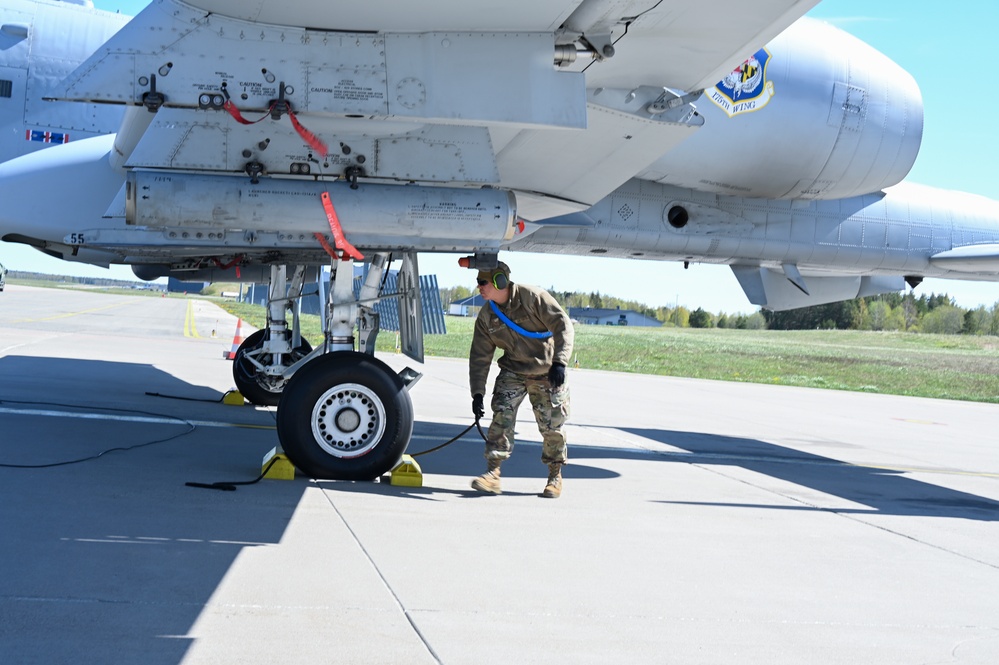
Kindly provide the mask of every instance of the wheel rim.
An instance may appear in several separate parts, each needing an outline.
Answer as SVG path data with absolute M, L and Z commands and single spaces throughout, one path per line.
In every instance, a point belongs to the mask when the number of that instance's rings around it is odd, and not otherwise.
M 358 457 L 371 451 L 380 442 L 386 426 L 386 411 L 381 399 L 369 388 L 360 384 L 349 383 L 336 385 L 325 392 L 317 401 L 312 412 L 312 430 L 316 441 L 325 452 L 334 457 L 346 459 Z

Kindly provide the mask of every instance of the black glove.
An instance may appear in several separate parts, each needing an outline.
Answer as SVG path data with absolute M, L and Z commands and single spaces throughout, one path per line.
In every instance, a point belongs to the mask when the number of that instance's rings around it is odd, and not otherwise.
M 484 415 L 483 394 L 477 394 L 473 396 L 472 411 L 476 419 L 476 420 L 481 419 Z
M 564 384 L 565 380 L 565 366 L 559 363 L 553 363 L 548 373 L 548 377 L 552 390 L 556 390 Z

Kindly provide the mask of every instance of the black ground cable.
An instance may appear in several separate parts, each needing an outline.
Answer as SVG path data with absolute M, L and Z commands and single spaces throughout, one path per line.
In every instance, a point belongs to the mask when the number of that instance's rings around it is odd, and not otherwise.
M 469 426 L 456 436 L 444 443 L 427 450 L 416 453 L 410 453 L 410 457 L 417 457 L 431 453 L 441 449 L 453 443 L 462 437 L 472 429 L 472 427 L 476 427 L 483 441 L 487 440 L 485 435 L 482 430 L 478 417 L 476 417 L 475 422 Z
M 279 460 L 276 456 L 263 470 L 257 478 L 251 481 L 220 481 L 212 483 L 205 483 L 189 482 L 185 483 L 186 486 L 198 488 L 213 489 L 223 491 L 235 491 L 238 486 L 242 486 L 255 484 L 264 478 L 274 464 Z
M 222 395 L 222 397 L 216 400 L 212 399 L 194 398 L 181 396 L 169 395 L 151 392 L 145 392 L 145 395 L 170 399 L 189 401 L 212 403 L 220 403 L 230 394 L 238 391 L 234 390 L 229 390 Z
M 272 467 L 279 460 L 275 458 L 266 466 L 258 477 L 251 481 L 220 481 L 211 483 L 188 482 L 184 484 L 189 487 L 219 490 L 222 491 L 235 491 L 238 486 L 242 486 L 255 484 L 263 479 Z M 434 452 L 443 448 L 457 441 L 470 431 L 473 427 L 477 428 L 481 438 L 486 442 L 486 437 L 481 427 L 478 416 L 472 425 L 470 425 L 457 435 L 444 443 L 427 450 L 411 454 L 412 457 L 416 457 Z
M 177 424 L 188 425 L 188 430 L 168 437 L 130 446 L 109 448 L 97 454 L 77 459 L 38 465 L 0 463 L 0 468 L 31 469 L 40 469 L 64 466 L 96 460 L 111 452 L 125 452 L 177 439 L 194 432 L 197 428 L 195 424 L 188 420 L 173 416 L 138 410 L 100 407 L 101 410 L 130 414 L 140 414 L 145 416 L 175 420 Z M 89 408 L 83 406 L 58 403 L 31 401 L 24 401 L 1 399 L 0 404 L 9 404 L 32 405 L 78 409 Z

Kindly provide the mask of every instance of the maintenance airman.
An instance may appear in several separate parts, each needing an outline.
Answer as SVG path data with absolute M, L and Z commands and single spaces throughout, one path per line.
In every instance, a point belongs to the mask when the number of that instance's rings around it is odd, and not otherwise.
M 572 354 L 574 331 L 569 317 L 556 300 L 542 288 L 512 283 L 509 267 L 500 261 L 496 269 L 479 271 L 477 278 L 478 288 L 486 304 L 480 311 L 475 324 L 469 360 L 470 387 L 473 398 L 473 412 L 477 419 L 484 415 L 483 402 L 489 370 L 496 347 L 505 351 L 497 362 L 501 370 L 495 381 L 491 403 L 493 417 L 488 430 L 485 453 L 488 471 L 472 481 L 472 487 L 483 492 L 500 494 L 500 465 L 513 453 L 516 413 L 525 396 L 529 397 L 543 441 L 542 460 L 550 469 L 542 497 L 558 498 L 562 490 L 562 467 L 567 461 L 567 446 L 564 426 L 569 415 L 569 390 L 566 384 L 566 367 Z

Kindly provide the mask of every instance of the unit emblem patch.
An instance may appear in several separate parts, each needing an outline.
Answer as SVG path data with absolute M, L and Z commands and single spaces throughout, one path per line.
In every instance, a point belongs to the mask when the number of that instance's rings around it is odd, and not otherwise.
M 709 91 L 709 98 L 730 117 L 743 113 L 758 111 L 768 104 L 774 93 L 774 84 L 767 79 L 767 66 L 771 56 L 766 49 L 761 49 Z

